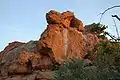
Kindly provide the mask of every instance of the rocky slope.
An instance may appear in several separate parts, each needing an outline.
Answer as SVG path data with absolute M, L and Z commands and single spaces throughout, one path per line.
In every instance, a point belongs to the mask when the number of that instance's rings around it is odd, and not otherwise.
M 84 59 L 84 58 L 94 47 L 99 41 L 99 39 L 96 34 L 97 33 L 90 33 L 88 29 L 90 28 L 85 28 L 83 25 L 82 21 L 76 18 L 73 12 L 68 11 L 61 13 L 52 10 L 46 14 L 46 19 L 48 24 L 46 29 L 45 30 L 41 35 L 40 39 L 37 41 L 31 41 L 26 43 L 16 42 L 18 41 L 10 43 L 1 53 L 0 56 L 0 80 L 51 80 L 52 78 L 52 74 L 53 66 L 55 65 L 59 65 L 64 61 L 67 59 L 75 57 L 76 58 Z

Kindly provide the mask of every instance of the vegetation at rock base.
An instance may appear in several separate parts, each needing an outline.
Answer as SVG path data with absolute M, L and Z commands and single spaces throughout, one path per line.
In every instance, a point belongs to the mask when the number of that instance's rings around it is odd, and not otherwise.
M 95 33 L 96 33 L 98 37 L 103 39 L 107 37 L 104 36 L 106 36 L 105 32 L 106 34 L 105 29 L 109 27 L 108 26 L 98 23 L 93 23 L 89 25 L 84 26 L 87 28 L 90 28 L 88 30 L 90 31 L 88 32 Z
M 89 25 L 86 25 L 90 27 L 89 31 L 90 29 L 90 32 L 97 32 L 99 34 L 103 32 L 104 32 L 104 31 L 108 26 L 98 23 L 93 23 Z
M 75 59 L 71 59 L 67 61 L 65 61 L 65 63 L 60 66 L 59 71 L 58 69 L 55 73 L 55 80 L 120 80 L 120 66 L 119 68 L 120 64 L 120 43 L 116 42 L 104 41 L 100 43 L 96 46 L 98 46 L 96 51 L 97 51 L 98 56 L 96 58 L 92 63 L 93 64 L 89 66 L 85 66 L 84 63 L 84 61 L 83 60 Z
M 97 55 L 95 62 L 94 60 L 94 65 L 97 66 L 98 70 L 99 73 L 102 74 L 101 76 L 100 74 L 99 76 L 100 78 L 105 78 L 105 80 L 110 79 L 115 80 L 119 80 L 120 78 L 120 67 L 119 69 L 120 63 L 120 43 L 119 42 L 115 42 L 105 41 L 103 42 L 102 42 L 98 44 L 99 46 L 98 47 L 98 51 L 97 49 L 98 53 L 98 57 Z M 104 75 L 104 77 L 102 76 L 103 75 Z

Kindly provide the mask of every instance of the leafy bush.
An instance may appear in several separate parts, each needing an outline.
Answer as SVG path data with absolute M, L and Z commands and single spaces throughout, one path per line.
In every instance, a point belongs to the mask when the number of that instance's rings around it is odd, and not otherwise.
M 97 32 L 99 34 L 103 33 L 104 31 L 108 26 L 98 23 L 94 23 L 92 24 L 84 26 L 87 28 L 88 27 L 91 33 L 92 32 Z
M 93 65 L 91 66 L 84 66 L 84 62 L 82 60 L 76 59 L 71 59 L 65 62 L 61 65 L 57 71 L 55 71 L 54 80 L 120 80 L 120 67 L 119 69 L 120 65 L 120 43 L 113 42 L 107 41 L 105 41 L 98 44 L 98 46 L 97 51 L 98 55 L 96 59 L 93 61 Z
M 98 44 L 99 45 L 98 48 L 97 53 L 98 51 L 98 55 L 95 61 L 96 66 L 98 66 L 104 68 L 114 66 L 120 66 L 120 43 L 107 41 L 104 41 Z
M 54 74 L 55 78 L 54 80 L 97 80 L 94 78 L 96 78 L 95 74 L 96 74 L 94 70 L 91 69 L 93 68 L 88 67 L 84 67 L 84 62 L 78 59 L 71 59 L 65 62 L 65 63 L 60 66 L 59 70 L 55 71 L 55 76 Z M 93 75 L 91 75 L 92 72 Z
M 96 33 L 99 38 L 106 39 L 106 35 L 105 32 L 106 34 L 105 29 L 109 27 L 108 26 L 98 23 L 93 23 L 89 25 L 86 25 L 85 28 L 89 31 L 87 32 Z
M 102 80 L 107 80 L 111 79 L 112 80 L 116 80 L 117 77 L 117 80 L 120 79 L 120 43 L 118 42 L 102 41 L 104 42 L 102 42 L 97 45 L 99 45 L 98 48 L 97 52 L 98 50 L 98 55 L 95 61 L 94 60 L 94 65 L 97 67 L 98 71 L 96 72 L 100 72 L 99 73 L 98 77 L 102 78 Z

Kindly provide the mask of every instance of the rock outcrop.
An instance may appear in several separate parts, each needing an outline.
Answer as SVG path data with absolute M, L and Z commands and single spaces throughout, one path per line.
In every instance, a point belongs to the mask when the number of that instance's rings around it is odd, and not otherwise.
M 91 33 L 85 32 L 85 29 L 83 25 L 82 21 L 81 21 L 75 17 L 73 13 L 69 11 L 61 13 L 55 11 L 51 11 L 46 15 L 47 17 L 47 21 L 48 23 L 47 28 L 43 33 L 37 45 L 38 52 L 40 52 L 42 54 L 48 54 L 54 62 L 55 61 L 59 63 L 62 63 L 64 60 L 69 58 L 76 57 L 83 59 L 83 58 L 87 53 L 87 52 L 92 50 L 98 41 L 99 40 L 97 36 L 96 35 Z
M 64 61 L 70 58 L 77 58 L 84 59 L 85 55 L 94 48 L 94 47 L 99 41 L 99 40 L 96 34 L 88 32 L 87 33 L 83 25 L 82 21 L 81 21 L 75 17 L 73 12 L 68 11 L 61 13 L 52 10 L 46 14 L 47 23 L 48 23 L 47 27 L 43 33 L 41 35 L 40 39 L 37 41 L 31 41 L 26 43 L 16 42 L 11 43 L 1 52 L 0 59 L 0 80 L 27 80 L 42 80 L 42 77 L 38 78 L 41 74 L 43 70 L 51 71 L 53 69 L 53 65 L 58 65 L 62 63 Z M 51 72 L 49 72 L 49 76 L 47 73 L 47 76 L 46 73 L 43 79 L 45 80 L 51 79 Z M 46 79 L 44 79 L 46 75 Z M 31 78 L 31 79 L 28 78 L 32 77 Z M 40 70 L 42 71 L 37 71 Z M 39 76 L 38 74 L 39 72 Z

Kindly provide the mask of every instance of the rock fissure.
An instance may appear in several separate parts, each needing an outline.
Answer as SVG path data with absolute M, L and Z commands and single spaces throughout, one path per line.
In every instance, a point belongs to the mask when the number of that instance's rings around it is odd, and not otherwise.
M 65 28 L 64 27 L 63 34 L 64 46 L 64 50 L 65 56 L 67 56 L 68 44 L 68 30 Z

